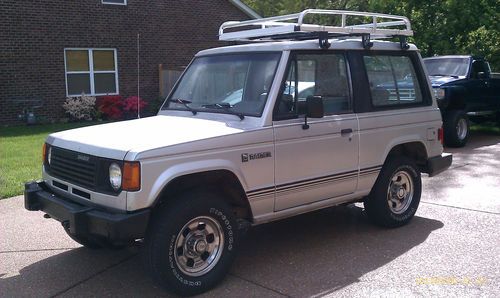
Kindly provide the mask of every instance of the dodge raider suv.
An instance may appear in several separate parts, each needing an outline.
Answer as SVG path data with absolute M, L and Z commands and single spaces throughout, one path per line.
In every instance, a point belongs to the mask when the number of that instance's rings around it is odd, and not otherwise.
M 44 211 L 46 217 L 60 221 L 68 236 L 87 247 L 122 246 L 143 239 L 142 251 L 146 267 L 153 278 L 168 290 L 184 295 L 200 294 L 220 282 L 228 271 L 245 231 L 249 227 L 340 204 L 363 202 L 366 214 L 376 224 L 387 227 L 398 227 L 409 222 L 417 211 L 422 191 L 421 172 L 433 176 L 447 169 L 452 161 L 452 156 L 443 154 L 442 119 L 417 48 L 406 40 L 413 33 L 406 17 L 368 13 L 325 10 L 307 10 L 297 14 L 239 22 L 225 22 L 219 30 L 220 41 L 246 41 L 237 45 L 205 50 L 196 55 L 165 101 L 157 116 L 70 130 L 49 135 L 43 149 L 43 180 L 25 184 L 25 209 Z M 317 24 L 318 15 L 332 18 L 331 24 Z M 356 23 L 367 18 L 373 21 L 366 23 Z M 382 37 L 396 41 L 381 41 Z

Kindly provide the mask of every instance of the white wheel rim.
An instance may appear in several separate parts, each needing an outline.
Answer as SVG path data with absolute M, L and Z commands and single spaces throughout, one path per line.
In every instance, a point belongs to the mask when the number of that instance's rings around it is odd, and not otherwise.
M 462 118 L 457 122 L 456 128 L 457 134 L 457 138 L 458 136 L 459 140 L 463 140 L 466 138 L 468 130 L 467 125 L 467 123 L 466 119 Z
M 389 184 L 387 192 L 387 201 L 390 209 L 393 213 L 397 214 L 401 214 L 407 211 L 411 203 L 413 198 L 414 190 L 413 181 L 410 175 L 405 171 L 397 171 L 392 177 Z
M 200 216 L 189 221 L 180 231 L 175 242 L 174 253 L 176 264 L 183 273 L 189 276 L 200 276 L 205 274 L 211 270 L 218 262 L 222 253 L 224 245 L 224 233 L 218 221 L 211 217 L 205 216 Z

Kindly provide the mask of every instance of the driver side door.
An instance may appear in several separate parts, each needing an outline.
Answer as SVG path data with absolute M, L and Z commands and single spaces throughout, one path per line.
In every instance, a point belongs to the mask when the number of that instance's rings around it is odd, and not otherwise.
M 281 88 L 281 94 L 276 103 L 273 122 L 275 150 L 275 181 L 276 187 L 275 212 L 328 199 L 341 197 L 353 193 L 357 188 L 358 174 L 359 131 L 357 115 L 353 112 L 346 56 L 341 52 L 326 52 L 310 51 L 312 52 L 292 53 L 286 77 Z M 321 96 L 324 104 L 325 117 L 318 119 L 308 119 L 309 128 L 304 128 L 305 100 L 308 95 Z

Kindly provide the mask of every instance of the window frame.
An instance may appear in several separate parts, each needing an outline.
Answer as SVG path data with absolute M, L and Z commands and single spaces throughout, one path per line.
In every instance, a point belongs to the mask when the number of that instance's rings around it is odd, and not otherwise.
M 105 0 L 101 0 L 101 4 L 108 5 L 115 5 L 126 6 L 127 4 L 127 0 L 123 0 L 123 3 L 109 2 Z
M 289 72 L 293 62 L 297 61 L 296 56 L 299 55 L 340 55 L 344 58 L 346 70 L 346 76 L 349 94 L 348 97 L 349 110 L 344 111 L 340 113 L 332 114 L 327 114 L 325 113 L 324 117 L 328 117 L 338 115 L 352 114 L 355 113 L 352 79 L 351 72 L 350 59 L 348 54 L 349 50 L 326 50 L 328 51 L 320 50 L 292 50 L 289 55 L 286 68 L 280 84 L 280 88 L 275 101 L 272 117 L 273 121 L 279 121 L 283 120 L 296 119 L 305 114 L 297 114 L 281 115 L 277 114 L 278 109 L 280 100 L 283 93 L 285 89 L 285 82 L 287 81 Z M 295 79 L 297 80 L 298 76 L 296 74 Z M 297 65 L 296 67 L 296 73 L 297 71 Z M 317 70 L 315 68 L 315 73 Z M 296 91 L 298 95 L 298 91 L 296 90 Z
M 414 51 L 403 51 L 405 52 L 397 51 L 371 50 L 359 51 L 358 59 L 360 59 L 360 65 L 363 70 L 364 81 L 368 92 L 368 104 L 369 106 L 368 110 L 363 110 L 359 112 L 363 112 L 392 110 L 430 106 L 432 105 L 432 98 L 427 80 L 423 67 L 423 62 L 420 63 L 418 52 Z M 386 56 L 407 57 L 410 61 L 416 75 L 416 80 L 418 81 L 422 98 L 422 102 L 415 102 L 409 103 L 378 106 L 373 105 L 372 93 L 369 87 L 369 79 L 368 74 L 364 60 L 364 56 Z
M 80 94 L 69 94 L 68 85 L 68 75 L 73 74 L 88 74 L 90 81 L 90 94 L 85 95 L 96 96 L 119 95 L 119 87 L 117 55 L 117 48 L 65 48 L 64 51 L 65 80 L 66 90 L 66 97 L 77 97 L 82 95 Z M 88 55 L 89 71 L 67 71 L 67 51 L 87 51 Z M 101 51 L 113 51 L 114 59 L 114 71 L 108 70 L 94 71 L 93 55 L 94 57 L 93 51 Z M 95 83 L 94 79 L 95 74 L 115 74 L 115 83 L 116 89 L 114 93 L 95 93 Z

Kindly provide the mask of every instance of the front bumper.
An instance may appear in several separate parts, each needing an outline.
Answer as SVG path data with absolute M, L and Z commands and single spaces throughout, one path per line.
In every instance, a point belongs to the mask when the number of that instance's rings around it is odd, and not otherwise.
M 430 178 L 431 177 L 434 176 L 444 171 L 449 168 L 452 163 L 452 154 L 446 153 L 444 153 L 439 156 L 433 157 L 428 159 L 427 162 L 426 166 L 423 172 L 428 174 Z
M 143 238 L 145 235 L 150 215 L 150 210 L 148 209 L 130 213 L 115 213 L 102 209 L 82 205 L 54 194 L 45 184 L 45 182 L 30 182 L 25 184 L 24 201 L 25 199 L 25 208 L 30 211 L 43 211 L 51 217 L 61 222 L 64 227 L 68 228 L 70 233 L 76 236 L 97 236 L 108 240 L 113 243 L 125 242 L 131 240 Z

